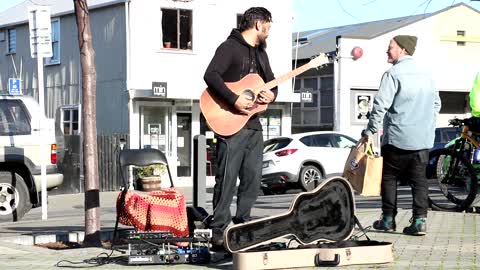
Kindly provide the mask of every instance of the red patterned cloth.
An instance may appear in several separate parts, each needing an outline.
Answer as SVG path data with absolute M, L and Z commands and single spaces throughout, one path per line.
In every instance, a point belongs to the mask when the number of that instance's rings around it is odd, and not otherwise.
M 143 194 L 130 190 L 126 192 L 125 199 L 125 204 L 121 206 L 121 192 L 117 198 L 117 210 L 119 210 L 119 222 L 124 225 L 131 226 L 140 231 L 168 231 L 179 237 L 188 237 L 189 233 L 185 199 L 183 195 L 178 192 L 175 188 L 169 188 L 163 190 L 155 191 Z

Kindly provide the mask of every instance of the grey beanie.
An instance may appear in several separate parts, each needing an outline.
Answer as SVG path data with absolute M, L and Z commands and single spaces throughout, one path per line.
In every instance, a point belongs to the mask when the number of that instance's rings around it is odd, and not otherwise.
M 413 55 L 414 54 L 417 41 L 417 37 L 416 36 L 404 35 L 398 35 L 393 38 L 393 39 L 400 47 L 405 49 L 409 55 Z

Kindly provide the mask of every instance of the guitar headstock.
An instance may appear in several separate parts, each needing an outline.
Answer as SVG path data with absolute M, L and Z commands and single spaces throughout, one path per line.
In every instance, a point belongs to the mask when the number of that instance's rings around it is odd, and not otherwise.
M 332 59 L 324 53 L 320 53 L 319 55 L 309 61 L 308 66 L 309 64 L 310 68 L 315 68 L 325 64 L 333 62 L 332 61 Z

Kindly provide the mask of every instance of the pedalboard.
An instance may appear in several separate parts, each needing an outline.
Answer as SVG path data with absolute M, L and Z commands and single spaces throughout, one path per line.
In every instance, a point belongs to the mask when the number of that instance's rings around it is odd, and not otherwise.
M 200 230 L 195 230 L 192 237 L 175 237 L 171 232 L 143 232 L 131 231 L 127 233 L 126 240 L 128 244 L 128 264 L 142 265 L 151 264 L 205 264 L 210 262 L 211 256 L 209 248 L 209 244 L 211 237 L 211 230 L 205 229 Z

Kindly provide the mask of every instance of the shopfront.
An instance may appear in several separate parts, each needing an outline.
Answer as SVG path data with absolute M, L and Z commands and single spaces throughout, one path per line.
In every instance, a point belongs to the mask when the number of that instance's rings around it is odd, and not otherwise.
M 197 117 L 192 117 L 192 101 L 176 100 L 162 100 L 151 98 L 139 98 L 132 101 L 132 110 L 130 128 L 131 126 L 131 147 L 136 148 L 145 149 L 152 148 L 161 150 L 166 156 L 176 185 L 186 185 L 191 184 L 192 168 L 193 139 L 192 135 L 194 131 L 199 133 L 193 129 Z
M 201 115 L 198 101 L 161 99 L 143 96 L 132 100 L 131 107 L 130 130 L 130 148 L 151 148 L 158 149 L 165 153 L 176 185 L 181 186 L 192 185 L 193 166 L 193 137 L 198 134 L 206 135 L 207 141 L 207 176 L 215 176 L 215 156 L 216 140 L 214 134 L 208 127 L 205 120 Z M 260 114 L 260 121 L 263 128 L 264 140 L 290 134 L 290 114 L 288 105 L 272 104 L 267 111 Z M 168 182 L 161 185 L 167 187 Z

